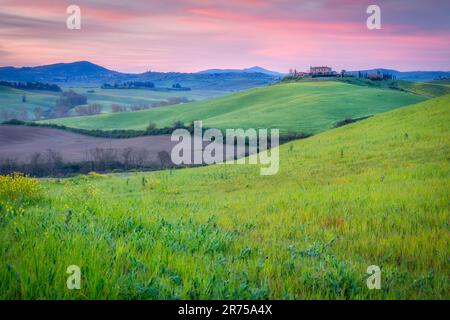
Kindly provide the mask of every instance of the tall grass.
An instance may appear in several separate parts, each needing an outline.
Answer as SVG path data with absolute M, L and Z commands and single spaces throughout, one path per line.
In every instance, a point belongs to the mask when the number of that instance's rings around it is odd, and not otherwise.
M 450 182 L 449 109 L 450 95 L 378 116 L 280 147 L 280 174 L 260 177 L 258 167 L 220 165 L 184 170 L 100 176 L 80 176 L 76 178 L 44 181 L 48 200 L 27 206 L 24 214 L 0 226 L 0 297 L 6 299 L 213 299 L 315 299 L 449 299 L 449 198 Z M 382 290 L 367 290 L 365 269 L 371 265 L 381 266 Z M 74 264 L 81 267 L 81 290 L 67 290 L 66 285 L 66 267 Z

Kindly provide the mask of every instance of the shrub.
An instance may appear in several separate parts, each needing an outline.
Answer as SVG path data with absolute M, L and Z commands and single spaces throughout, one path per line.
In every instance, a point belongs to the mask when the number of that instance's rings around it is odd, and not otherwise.
M 369 116 L 366 116 L 358 118 L 346 118 L 335 123 L 334 126 L 335 128 L 343 126 L 356 122 L 364 120 L 369 118 L 373 116 L 371 115 L 367 115 Z
M 90 171 L 88 174 L 89 176 L 99 178 L 103 178 L 108 177 L 104 174 L 98 173 L 94 171 Z
M 33 178 L 30 178 L 20 173 L 16 173 L 4 176 L 0 176 L 0 201 L 8 203 L 18 205 L 25 205 L 37 200 L 41 198 L 41 186 L 38 180 Z
M 152 122 L 151 121 L 147 127 L 147 131 L 151 131 L 157 128 L 157 127 L 156 123 Z
M 175 129 L 182 128 L 184 127 L 184 123 L 182 121 L 178 120 L 173 123 L 173 128 Z

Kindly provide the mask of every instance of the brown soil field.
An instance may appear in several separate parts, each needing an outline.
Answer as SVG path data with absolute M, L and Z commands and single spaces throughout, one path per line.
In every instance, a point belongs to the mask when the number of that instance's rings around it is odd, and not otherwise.
M 136 151 L 146 150 L 146 163 L 151 163 L 160 164 L 160 160 L 158 156 L 158 152 L 165 151 L 170 155 L 172 148 L 179 142 L 172 142 L 170 135 L 151 136 L 147 136 L 125 139 L 111 139 L 94 137 L 51 128 L 19 126 L 4 125 L 0 125 L 0 159 L 8 159 L 20 162 L 28 162 L 33 155 L 37 153 L 43 154 L 50 149 L 58 153 L 65 162 L 78 162 L 89 161 L 90 153 L 96 149 L 114 149 L 119 155 L 127 148 L 131 148 Z M 209 143 L 204 143 L 204 147 Z
M 88 136 L 57 129 L 37 127 L 15 126 L 0 126 L 0 158 L 6 158 L 24 162 L 28 161 L 33 154 L 38 152 L 43 153 L 49 149 L 57 152 L 62 156 L 64 161 L 73 162 L 86 161 L 90 151 L 97 148 L 104 149 L 115 149 L 119 152 L 127 148 L 132 148 L 136 150 L 144 149 L 148 151 L 148 162 L 158 162 L 158 152 L 163 151 L 170 153 L 172 148 L 176 143 L 171 141 L 169 136 L 148 136 L 126 139 L 110 139 Z

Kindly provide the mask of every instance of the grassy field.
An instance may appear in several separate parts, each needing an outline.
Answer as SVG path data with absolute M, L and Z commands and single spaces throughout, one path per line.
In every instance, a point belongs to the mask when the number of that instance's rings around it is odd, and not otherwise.
M 124 90 L 116 89 L 106 89 L 86 87 L 64 87 L 63 90 L 73 90 L 78 93 L 86 95 L 88 99 L 88 103 L 100 103 L 103 107 L 103 112 L 111 112 L 111 105 L 116 104 L 128 107 L 135 105 L 147 105 L 156 102 L 164 101 L 171 98 L 184 98 L 197 101 L 221 96 L 230 92 L 224 91 L 199 89 L 190 91 L 156 91 L 141 89 L 128 89 Z M 55 103 L 60 93 L 47 91 L 28 91 L 0 86 L 0 112 L 4 110 L 19 112 L 27 111 L 30 119 L 33 119 L 33 108 L 40 107 L 44 110 L 49 110 L 55 107 Z M 21 97 L 25 94 L 27 102 L 23 103 Z M 0 114 L 0 121 L 4 120 Z
M 386 113 L 302 140 L 280 146 L 280 172 L 273 176 L 259 176 L 259 167 L 250 165 L 217 165 L 193 169 L 103 176 L 93 175 L 60 180 L 54 179 L 42 181 L 41 194 L 33 190 L 36 186 L 18 183 L 8 194 L 3 188 L 0 227 L 0 298 L 43 299 L 181 299 L 186 298 L 265 299 L 303 299 L 320 298 L 353 299 L 394 299 L 450 299 L 449 261 L 450 119 L 450 95 Z M 365 269 L 372 264 L 381 267 L 382 290 L 367 290 Z M 66 268 L 70 265 L 81 266 L 81 290 L 66 290 Z M 334 84 L 324 89 L 357 92 L 357 88 Z M 398 101 L 395 93 L 373 91 L 390 101 Z M 304 86 L 285 86 L 279 88 L 303 90 Z M 318 99 L 311 84 L 311 100 Z M 267 97 L 263 94 L 258 102 L 263 104 Z M 348 97 L 348 104 L 358 97 Z M 409 95 L 398 93 L 408 99 Z
M 415 82 L 403 81 L 399 80 L 401 81 L 397 81 L 399 87 L 407 91 L 421 95 L 431 97 L 437 97 L 443 95 L 450 94 L 450 87 L 443 86 L 438 84 L 432 83 Z
M 34 108 L 41 107 L 43 110 L 47 110 L 55 106 L 55 102 L 58 96 L 58 93 L 47 92 L 31 91 L 26 91 L 3 86 L 0 86 L 0 112 L 7 110 L 8 111 L 19 111 L 17 112 L 25 111 L 30 112 L 30 116 Z M 26 97 L 26 102 L 22 102 L 22 97 L 24 94 Z M 0 121 L 2 120 L 0 115 Z
M 145 129 L 150 122 L 154 122 L 160 127 L 171 126 L 175 121 L 180 120 L 186 123 L 196 120 L 203 120 L 203 126 L 221 128 L 278 128 L 283 132 L 291 131 L 307 133 L 316 133 L 330 128 L 338 121 L 349 117 L 355 118 L 387 111 L 405 105 L 425 100 L 424 96 L 393 90 L 363 87 L 337 82 L 310 82 L 306 83 L 298 83 L 282 84 L 258 88 L 207 101 L 152 109 L 143 111 L 114 114 L 105 114 L 88 117 L 77 117 L 51 120 L 46 122 L 87 129 Z
M 416 82 L 401 80 L 391 80 L 375 81 L 363 78 L 349 77 L 345 77 L 343 78 L 307 78 L 295 80 L 288 80 L 283 82 L 298 83 L 313 82 L 336 81 L 366 87 L 373 88 L 397 90 L 408 92 L 424 96 L 425 97 L 432 98 L 448 94 L 450 94 L 450 88 L 444 87 L 438 83 L 432 82 Z
M 110 112 L 112 104 L 117 104 L 125 106 L 145 104 L 162 101 L 172 98 L 179 98 L 184 97 L 188 99 L 197 101 L 221 96 L 227 93 L 226 91 L 210 90 L 201 89 L 188 91 L 157 91 L 142 89 L 106 89 L 96 88 L 74 87 L 64 88 L 64 90 L 73 90 L 79 93 L 87 96 L 89 103 L 101 103 L 104 107 L 104 112 Z M 95 92 L 90 92 L 92 90 Z
M 450 86 L 450 79 L 443 79 L 439 80 L 435 80 L 430 83 L 435 84 L 441 85 Z

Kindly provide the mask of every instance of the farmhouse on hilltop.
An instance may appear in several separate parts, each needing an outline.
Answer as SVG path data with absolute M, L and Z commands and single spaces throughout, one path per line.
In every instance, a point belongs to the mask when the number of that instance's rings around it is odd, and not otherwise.
M 298 69 L 291 69 L 290 68 L 288 77 L 299 79 L 298 78 L 312 77 L 310 78 L 323 77 L 330 77 L 345 76 L 347 72 L 343 69 L 339 75 L 336 71 L 333 71 L 331 67 L 325 66 L 320 66 L 314 67 L 310 66 L 310 68 L 309 72 L 300 72 L 296 70 Z
M 327 76 L 336 76 L 337 74 L 336 72 L 332 70 L 332 68 L 327 66 L 313 67 L 311 65 L 310 69 L 310 73 L 312 77 Z
M 319 77 L 334 77 L 338 76 L 338 73 L 331 68 L 326 66 L 322 66 L 320 67 L 309 67 L 309 72 L 300 72 L 296 70 L 298 69 L 290 69 L 289 71 L 289 75 L 290 77 L 299 78 L 310 77 L 314 78 Z

